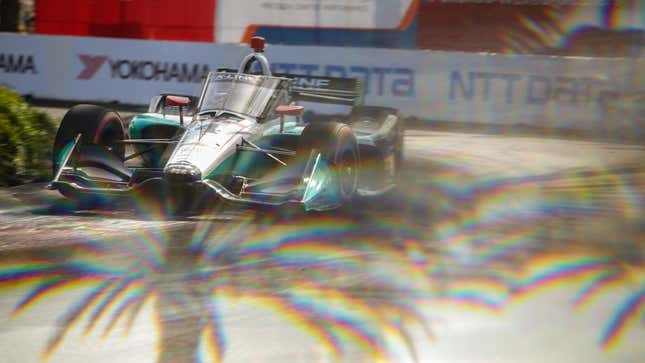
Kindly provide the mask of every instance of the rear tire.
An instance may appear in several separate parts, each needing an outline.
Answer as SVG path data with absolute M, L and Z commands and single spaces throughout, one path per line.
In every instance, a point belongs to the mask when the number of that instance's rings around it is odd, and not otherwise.
M 357 141 L 350 127 L 345 124 L 337 122 L 315 122 L 307 125 L 300 136 L 298 148 L 296 153 L 300 159 L 306 160 L 314 149 L 320 151 L 325 159 L 331 166 L 336 176 L 340 197 L 343 203 L 351 201 L 355 196 L 358 183 L 358 171 L 359 155 Z
M 396 124 L 393 128 L 389 137 L 389 142 L 394 146 L 394 183 L 398 185 L 400 182 L 400 176 L 404 161 L 403 153 L 404 143 L 404 127 L 403 120 L 397 109 L 389 107 L 373 106 L 354 106 L 350 114 L 348 123 L 351 127 L 355 127 L 362 122 L 371 122 L 380 127 L 386 121 L 389 116 L 394 115 L 397 119 Z

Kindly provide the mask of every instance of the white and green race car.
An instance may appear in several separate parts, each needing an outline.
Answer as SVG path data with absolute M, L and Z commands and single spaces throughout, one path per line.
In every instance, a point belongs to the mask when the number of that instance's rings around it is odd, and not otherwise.
M 79 105 L 70 109 L 63 118 L 56 137 L 53 153 L 54 177 L 49 187 L 76 201 L 97 201 L 138 193 L 160 198 L 174 198 L 177 209 L 196 204 L 223 201 L 267 205 L 300 204 L 307 210 L 323 211 L 339 207 L 355 198 L 380 195 L 395 187 L 402 159 L 403 125 L 397 109 L 359 105 L 362 99 L 360 80 L 271 73 L 270 65 L 263 53 L 263 38 L 254 38 L 251 44 L 255 51 L 245 57 L 237 70 L 222 70 L 210 73 L 205 80 L 199 98 L 166 94 L 154 97 L 148 112 L 133 117 L 127 133 L 121 118 L 116 112 L 95 105 Z M 341 119 L 305 123 L 301 101 L 352 105 L 352 111 Z

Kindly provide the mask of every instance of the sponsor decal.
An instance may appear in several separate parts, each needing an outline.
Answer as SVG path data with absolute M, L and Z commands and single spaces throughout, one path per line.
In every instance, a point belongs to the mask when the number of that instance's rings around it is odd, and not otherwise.
M 200 83 L 208 74 L 211 68 L 206 64 L 195 64 L 172 62 L 148 61 L 127 60 L 121 59 L 119 60 L 110 60 L 109 63 L 111 71 L 111 78 L 142 80 L 149 80 L 169 82 L 179 82 Z
M 84 67 L 78 75 L 76 79 L 88 80 L 92 79 L 103 67 L 107 62 L 110 77 L 111 79 L 157 81 L 187 83 L 198 83 L 205 79 L 210 71 L 210 66 L 206 64 L 144 60 L 120 59 L 113 59 L 103 55 L 95 55 L 79 54 L 78 56 Z
M 324 89 L 330 87 L 330 80 L 328 79 L 313 78 L 301 77 L 294 77 L 294 86 L 304 88 L 315 88 Z
M 223 72 L 219 72 L 214 75 L 211 79 L 217 81 L 225 80 L 226 81 L 238 81 L 246 83 L 257 84 L 261 82 L 262 78 L 252 75 L 235 73 Z
M 454 69 L 450 74 L 449 99 L 454 100 L 460 99 L 470 101 L 476 100 L 491 101 L 503 100 L 508 104 L 543 105 L 550 101 L 573 105 L 581 105 L 594 103 L 603 104 L 609 99 L 617 98 L 619 93 L 615 91 L 607 81 L 586 77 L 548 76 L 544 75 L 470 71 L 464 72 Z
M 26 74 L 24 73 L 38 74 L 34 60 L 34 56 L 30 55 L 11 53 L 0 53 L 0 71 L 3 71 L 5 73 L 13 73 Z
M 85 68 L 78 74 L 77 79 L 87 80 L 92 78 L 105 62 L 109 57 L 102 55 L 98 55 L 94 56 L 90 55 L 80 54 L 78 56 Z
M 375 96 L 413 97 L 415 94 L 415 73 L 413 69 L 402 67 L 380 67 L 335 65 L 331 64 L 327 65 L 287 63 L 273 63 L 271 66 L 273 73 L 300 74 L 307 76 L 318 76 L 342 78 L 355 78 L 363 80 L 364 95 Z M 318 88 L 326 88 L 322 83 L 316 83 L 320 81 L 330 81 L 326 80 L 308 79 L 304 77 L 296 77 L 297 86 L 308 87 L 318 86 Z M 311 83 L 315 83 L 315 85 L 307 85 Z

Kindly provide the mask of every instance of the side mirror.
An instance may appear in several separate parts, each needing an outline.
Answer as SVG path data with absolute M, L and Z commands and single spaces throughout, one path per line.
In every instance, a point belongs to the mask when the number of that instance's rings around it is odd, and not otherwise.
M 190 98 L 182 96 L 171 95 L 167 95 L 165 99 L 165 105 L 170 106 L 175 106 L 179 107 L 180 125 L 184 126 L 183 117 L 183 107 L 188 107 L 191 103 Z
M 280 116 L 280 133 L 282 133 L 284 129 L 284 115 L 297 116 L 301 116 L 304 112 L 304 107 L 297 105 L 281 105 L 276 108 L 275 112 Z
M 190 105 L 191 103 L 190 98 L 188 97 L 172 95 L 167 95 L 165 99 L 165 104 L 168 106 L 172 106 L 185 107 Z
M 275 112 L 279 115 L 283 116 L 286 115 L 297 116 L 301 116 L 304 112 L 304 108 L 303 106 L 293 105 L 281 105 L 276 108 Z

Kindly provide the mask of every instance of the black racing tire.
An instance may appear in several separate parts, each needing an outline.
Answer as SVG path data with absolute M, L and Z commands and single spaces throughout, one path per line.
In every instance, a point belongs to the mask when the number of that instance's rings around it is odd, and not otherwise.
M 325 159 L 331 166 L 336 174 L 341 200 L 344 203 L 351 201 L 355 197 L 358 184 L 358 176 L 359 154 L 356 138 L 349 126 L 343 123 L 335 122 L 315 122 L 307 124 L 299 139 L 298 147 L 296 153 L 297 157 L 302 160 L 307 160 L 311 154 L 312 150 L 319 150 Z
M 351 127 L 354 123 L 358 123 L 364 120 L 371 120 L 379 125 L 385 122 L 388 116 L 393 115 L 398 118 L 394 131 L 393 139 L 395 149 L 394 152 L 395 163 L 394 168 L 394 173 L 395 183 L 398 184 L 404 160 L 403 152 L 404 146 L 404 125 L 403 120 L 399 112 L 396 108 L 377 106 L 366 106 L 362 105 L 353 107 L 349 117 L 348 124 Z
M 80 133 L 82 135 L 79 141 L 79 145 L 102 145 L 110 148 L 113 153 L 120 159 L 124 159 L 125 155 L 125 145 L 116 142 L 125 139 L 125 130 L 120 116 L 115 112 L 99 106 L 82 104 L 72 107 L 64 116 L 57 131 L 52 154 L 52 172 L 54 176 L 59 168 L 59 156 L 64 147 Z M 98 196 L 78 195 L 71 190 L 61 189 L 60 191 L 62 195 L 77 203 L 79 207 L 86 208 L 92 207 L 99 204 L 102 199 Z
M 59 155 L 63 148 L 80 133 L 82 136 L 80 142 L 81 145 L 101 145 L 109 147 L 115 155 L 121 159 L 125 158 L 125 145 L 116 143 L 125 139 L 125 131 L 123 122 L 117 113 L 108 109 L 99 106 L 82 104 L 72 107 L 64 116 L 59 126 L 55 140 L 52 155 L 52 170 L 54 175 L 59 168 L 58 161 Z

